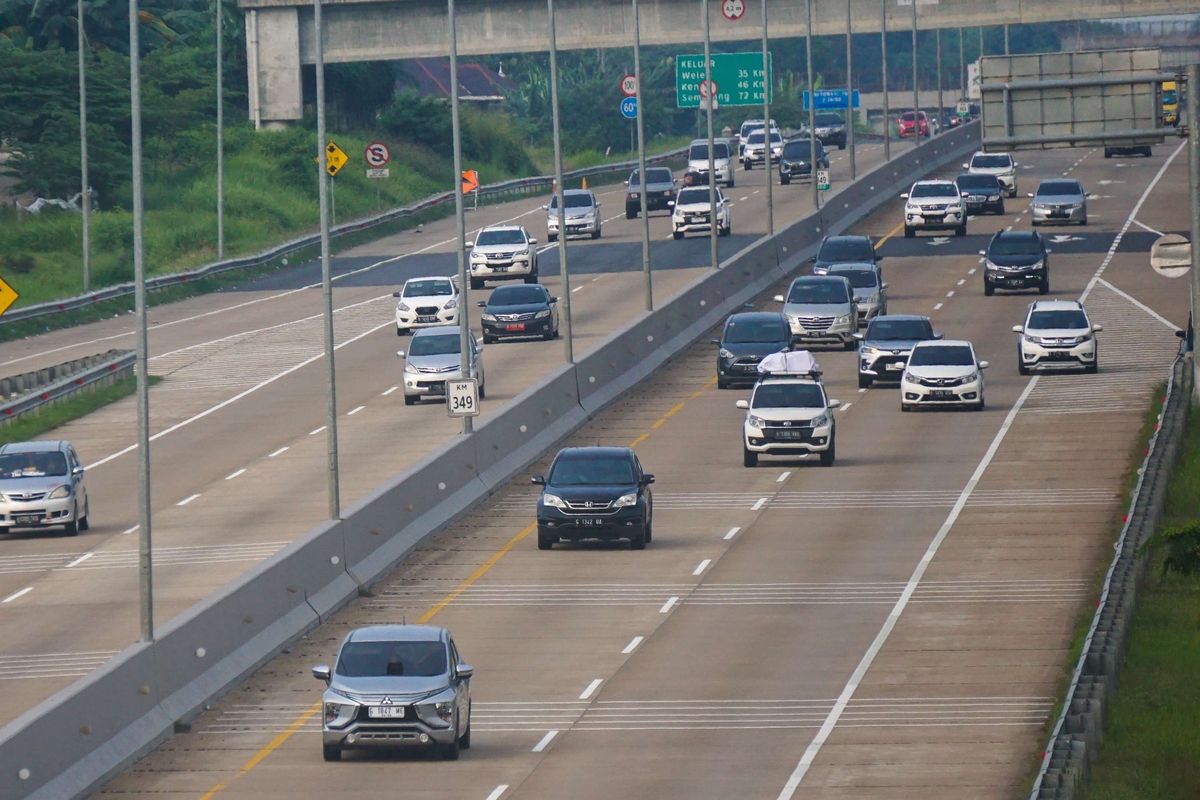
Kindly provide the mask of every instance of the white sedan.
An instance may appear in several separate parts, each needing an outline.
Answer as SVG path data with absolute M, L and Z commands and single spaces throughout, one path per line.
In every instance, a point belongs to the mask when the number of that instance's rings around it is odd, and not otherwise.
M 962 340 L 932 340 L 918 342 L 913 349 L 901 378 L 901 410 L 907 412 L 916 407 L 937 406 L 959 406 L 981 411 L 985 405 L 983 372 L 988 366 L 988 361 L 979 361 L 970 342 Z
M 407 280 L 402 290 L 392 295 L 399 299 L 395 312 L 397 335 L 403 336 L 413 329 L 457 324 L 459 319 L 459 292 L 453 280 L 447 277 L 418 277 Z

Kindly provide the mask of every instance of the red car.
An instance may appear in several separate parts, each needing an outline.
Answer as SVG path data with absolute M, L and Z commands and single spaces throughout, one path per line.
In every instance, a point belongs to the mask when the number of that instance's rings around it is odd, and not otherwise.
M 914 120 L 914 112 L 908 111 L 899 116 L 897 122 L 898 135 L 902 138 L 907 138 L 914 135 L 914 126 L 919 130 L 919 135 L 925 137 L 930 137 L 929 124 L 926 112 L 922 111 L 916 112 L 915 123 Z

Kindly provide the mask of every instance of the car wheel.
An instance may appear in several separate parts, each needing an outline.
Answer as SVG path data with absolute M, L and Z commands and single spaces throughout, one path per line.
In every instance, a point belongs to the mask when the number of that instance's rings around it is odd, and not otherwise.
M 857 349 L 858 343 L 856 340 L 852 339 L 843 343 L 843 351 L 853 351 Z
M 906 225 L 904 229 L 904 238 L 912 238 L 916 235 L 914 229 Z
M 1041 295 L 1046 295 L 1049 291 L 1049 282 L 1048 277 L 1042 280 L 1038 287 L 1038 293 Z
M 637 533 L 633 535 L 629 538 L 630 550 L 644 550 L 647 542 L 646 532 L 645 527 L 638 529 Z
M 731 388 L 729 382 L 719 376 L 718 375 L 717 384 L 717 389 L 723 390 Z
M 479 388 L 479 399 L 486 399 L 486 383 L 481 381 Z
M 744 467 L 756 467 L 758 463 L 758 454 L 750 450 L 744 446 L 744 457 L 743 461 Z
M 411 406 L 415 404 L 417 399 L 415 396 L 404 395 L 404 401 L 406 406 Z
M 649 544 L 652 540 L 652 521 L 648 521 L 644 529 L 645 535 L 645 541 Z
M 548 327 L 544 334 L 542 336 L 542 340 L 548 341 L 554 339 L 556 335 L 556 331 L 552 327 Z
M 836 456 L 835 447 L 836 439 L 831 439 L 830 443 L 828 448 L 820 454 L 820 464 L 824 467 L 829 467 L 834 465 Z
M 1030 375 L 1031 371 L 1024 363 L 1020 352 L 1018 352 L 1018 371 L 1020 375 L 1025 376 Z
M 965 236 L 967 232 L 967 227 L 964 221 L 955 231 L 955 236 L 960 237 Z
M 84 514 L 83 515 L 79 522 L 80 531 L 88 531 L 90 528 L 90 523 L 89 519 L 90 513 L 90 503 L 85 502 Z
M 860 374 L 858 376 L 858 388 L 863 389 L 870 388 L 873 382 L 873 377 Z
M 984 396 L 981 392 L 980 399 L 977 405 L 973 406 L 972 409 L 973 411 L 980 412 L 985 409 L 985 401 Z
M 735 179 L 731 176 L 730 180 L 727 182 L 726 187 L 729 188 L 735 188 Z
M 1084 370 L 1086 374 L 1097 374 L 1099 370 L 1098 367 L 1098 359 L 1091 364 L 1086 366 Z
M 591 238 L 594 240 L 601 238 L 601 228 L 597 226 L 597 229 L 591 234 Z
M 1082 218 L 1081 222 L 1081 226 L 1087 226 L 1088 224 L 1088 219 L 1086 213 Z
M 446 745 L 442 745 L 441 752 L 442 759 L 448 761 L 454 761 L 459 759 L 460 751 L 460 744 L 459 739 L 456 735 L 452 742 Z
M 551 550 L 557 538 L 544 533 L 539 530 L 538 533 L 538 550 Z
M 838 149 L 841 150 L 845 150 L 847 145 L 845 141 L 841 141 L 838 145 Z
M 483 290 L 485 286 L 485 282 L 481 279 L 471 278 L 470 281 L 470 289 L 476 291 Z
M 630 208 L 626 208 L 626 219 L 631 220 L 637 218 L 639 212 Z
M 464 750 L 471 748 L 471 724 L 470 720 L 471 714 L 471 704 L 469 701 L 467 716 L 467 725 L 465 733 L 460 737 L 459 742 L 460 748 Z
M 752 168 L 752 163 L 748 161 L 743 161 L 743 167 L 745 171 L 750 171 Z
M 1152 149 L 1149 147 L 1145 147 L 1142 151 L 1142 155 L 1148 158 L 1152 156 Z
M 780 175 L 780 185 L 785 185 L 785 186 L 790 184 L 790 176 L 784 175 Z
M 397 327 L 396 332 L 397 332 L 397 336 L 402 337 L 408 334 L 408 329 Z
M 1113 156 L 1112 152 L 1107 148 L 1104 151 L 1104 158 L 1107 159 L 1111 159 Z
M 488 344 L 492 344 L 497 343 L 498 337 L 485 333 L 484 333 L 482 338 L 485 345 Z
M 536 271 L 532 272 L 524 278 L 524 283 L 529 284 L 534 284 L 538 283 L 538 275 Z
M 912 406 L 907 403 L 901 402 L 900 407 L 901 412 L 907 413 L 912 411 Z
M 76 505 L 73 515 L 74 519 L 64 525 L 64 530 L 67 536 L 77 536 L 80 529 L 78 513 L 78 508 Z
M 341 761 L 342 755 L 342 748 L 339 746 L 325 744 L 327 745 L 323 745 L 323 757 L 325 762 L 336 762 Z
M 724 237 L 731 235 L 731 225 L 725 227 L 719 228 L 718 233 L 719 236 Z
M 676 241 L 684 238 L 684 235 L 682 231 L 673 231 L 673 237 Z
M 989 281 L 985 279 L 984 282 L 984 295 L 989 297 L 994 295 L 994 285 Z
M 547 243 L 555 243 L 558 237 L 557 234 L 553 234 L 547 233 Z

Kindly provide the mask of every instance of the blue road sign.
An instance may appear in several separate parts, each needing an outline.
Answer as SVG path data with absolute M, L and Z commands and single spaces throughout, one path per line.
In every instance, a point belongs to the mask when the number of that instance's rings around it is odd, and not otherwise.
M 623 116 L 628 119 L 635 119 L 637 115 L 637 96 L 632 97 L 626 97 L 621 100 L 620 105 L 620 111 Z
M 814 110 L 841 110 L 847 108 L 848 94 L 846 89 L 827 89 L 815 91 L 816 101 Z M 859 90 L 853 90 L 853 108 L 858 109 L 860 105 Z M 803 110 L 809 110 L 809 92 L 803 91 Z

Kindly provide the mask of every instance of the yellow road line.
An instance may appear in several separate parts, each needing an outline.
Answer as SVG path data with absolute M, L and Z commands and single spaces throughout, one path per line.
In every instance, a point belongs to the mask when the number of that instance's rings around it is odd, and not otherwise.
M 428 623 L 435 615 L 460 596 L 468 588 L 482 577 L 505 555 L 509 552 L 520 542 L 536 530 L 536 523 L 531 523 L 509 540 L 502 548 L 494 553 L 469 576 L 465 579 L 450 593 L 419 618 L 418 623 L 423 624 Z
M 253 769 L 263 760 L 280 747 L 298 731 L 315 715 L 320 712 L 323 702 L 317 702 L 307 709 L 290 724 L 286 729 L 275 736 L 271 741 L 252 756 L 239 770 L 233 779 L 240 777 Z M 227 783 L 221 782 L 214 786 L 202 796 L 200 800 L 208 800 L 227 787 Z
M 886 241 L 902 231 L 904 227 L 904 222 L 899 223 L 879 240 L 875 245 L 876 249 L 880 248 Z

